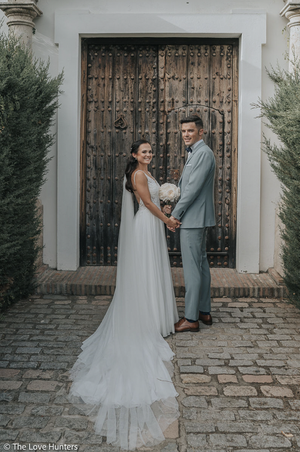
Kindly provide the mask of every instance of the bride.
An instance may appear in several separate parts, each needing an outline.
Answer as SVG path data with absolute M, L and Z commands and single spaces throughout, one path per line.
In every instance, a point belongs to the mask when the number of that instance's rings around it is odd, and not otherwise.
M 162 338 L 174 332 L 174 325 L 178 319 L 163 222 L 173 229 L 179 226 L 177 220 L 167 218 L 160 210 L 159 191 L 160 186 L 148 171 L 148 166 L 152 159 L 152 149 L 148 141 L 140 140 L 133 143 L 124 178 L 121 223 L 119 238 L 116 290 L 110 306 L 102 322 L 93 335 L 83 342 L 82 351 L 71 371 L 72 385 L 70 389 L 69 400 L 90 416 L 95 424 L 95 432 L 106 437 L 108 443 L 130 450 L 143 446 L 152 446 L 164 440 L 163 432 L 178 416 L 177 393 L 172 383 L 170 375 L 172 369 L 170 365 L 173 355 L 168 343 Z M 134 215 L 132 192 L 140 205 L 138 212 Z

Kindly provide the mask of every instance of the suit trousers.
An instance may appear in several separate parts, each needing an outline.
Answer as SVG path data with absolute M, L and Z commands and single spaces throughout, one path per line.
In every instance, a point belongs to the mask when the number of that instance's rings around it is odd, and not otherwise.
M 185 318 L 192 320 L 198 320 L 199 316 L 199 311 L 206 312 L 211 312 L 211 297 L 210 292 L 211 278 L 209 266 L 207 258 L 206 247 L 206 228 L 180 228 L 180 235 L 181 249 L 185 286 Z

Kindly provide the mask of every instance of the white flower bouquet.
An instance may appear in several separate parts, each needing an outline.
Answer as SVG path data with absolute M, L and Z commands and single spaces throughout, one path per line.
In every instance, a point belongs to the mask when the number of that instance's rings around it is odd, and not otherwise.
M 168 183 L 164 183 L 160 188 L 159 193 L 160 202 L 161 200 L 162 212 L 168 217 L 172 216 L 171 215 L 172 209 L 172 205 L 176 203 L 180 196 L 180 188 L 173 184 Z

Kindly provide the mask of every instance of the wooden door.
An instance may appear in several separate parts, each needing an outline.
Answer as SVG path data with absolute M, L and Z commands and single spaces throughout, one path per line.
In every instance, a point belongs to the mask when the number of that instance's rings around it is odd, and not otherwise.
M 237 150 L 237 41 L 171 40 L 144 40 L 89 39 L 82 43 L 81 197 L 81 265 L 116 265 L 121 206 L 123 175 L 132 142 L 142 137 L 150 141 L 155 155 L 150 170 L 161 184 L 167 181 L 177 184 L 185 162 L 186 156 L 180 132 L 180 119 L 196 111 L 202 118 L 204 123 L 204 140 L 214 152 L 216 159 L 215 195 L 217 226 L 209 230 L 207 244 L 210 266 L 235 266 L 236 182 Z M 181 266 L 179 233 L 166 235 L 172 266 Z

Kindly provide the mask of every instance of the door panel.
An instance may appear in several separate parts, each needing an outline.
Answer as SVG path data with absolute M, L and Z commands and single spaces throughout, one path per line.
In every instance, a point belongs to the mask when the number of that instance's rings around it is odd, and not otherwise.
M 185 162 L 186 154 L 180 131 L 180 120 L 190 114 L 197 113 L 201 116 L 204 124 L 204 140 L 213 151 L 216 159 L 215 195 L 217 226 L 208 230 L 207 249 L 211 266 L 235 266 L 236 173 L 237 159 L 237 41 L 172 40 L 142 40 L 91 39 L 82 41 L 82 77 L 81 174 L 81 265 L 116 265 L 119 227 L 120 223 L 123 176 L 132 141 L 143 137 L 151 142 L 154 156 L 150 169 L 160 183 L 169 182 L 177 184 Z M 179 233 L 166 233 L 171 262 L 173 266 L 181 266 Z

